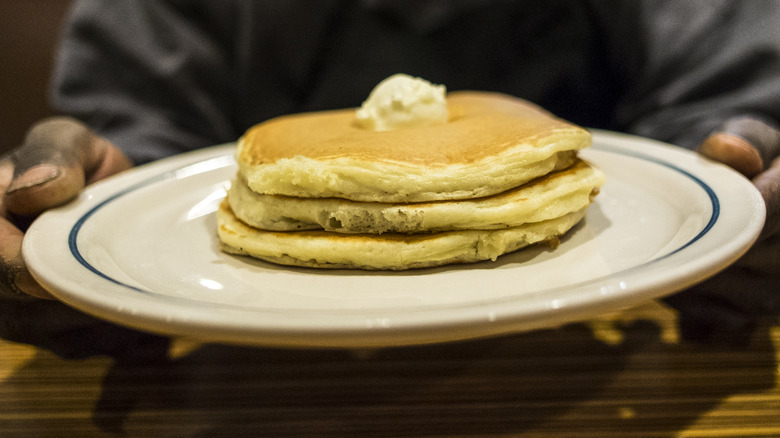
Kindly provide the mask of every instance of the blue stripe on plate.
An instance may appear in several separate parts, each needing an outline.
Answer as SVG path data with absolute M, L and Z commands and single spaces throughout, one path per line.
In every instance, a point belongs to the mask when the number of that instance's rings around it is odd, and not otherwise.
M 164 172 L 121 190 L 100 202 L 78 219 L 71 229 L 68 238 L 68 246 L 73 257 L 83 266 L 96 275 L 118 285 L 140 292 L 153 293 L 150 291 L 129 285 L 114 278 L 99 270 L 85 259 L 78 246 L 78 235 L 84 225 L 95 213 L 109 204 L 130 193 L 155 183 L 180 177 L 184 177 L 201 172 L 205 169 L 212 170 L 218 169 L 233 164 L 232 154 L 227 154 L 196 163 L 187 165 L 180 168 Z
M 712 208 L 712 213 L 710 219 L 703 229 L 697 235 L 680 247 L 656 260 L 662 259 L 678 252 L 684 249 L 692 244 L 708 233 L 718 220 L 720 213 L 720 203 L 717 195 L 711 187 L 699 178 L 687 171 L 672 164 L 654 157 L 646 155 L 636 151 L 629 151 L 624 149 L 609 146 L 599 145 L 596 149 L 607 151 L 648 161 L 671 169 L 687 177 L 699 185 L 709 197 Z
M 68 246 L 74 258 L 83 266 L 94 274 L 111 282 L 138 292 L 149 293 L 154 292 L 129 285 L 116 279 L 99 270 L 85 259 L 78 246 L 78 236 L 85 223 L 98 211 L 113 202 L 128 194 L 147 186 L 180 175 L 188 175 L 192 173 L 188 169 L 206 168 L 215 169 L 232 163 L 230 156 L 220 156 L 203 162 L 190 165 L 158 175 L 124 189 L 110 196 L 96 205 L 79 218 L 70 231 L 68 239 Z M 670 169 L 685 176 L 700 186 L 710 199 L 712 207 L 712 214 L 706 226 L 693 238 L 673 251 L 652 261 L 660 260 L 683 250 L 694 243 L 709 232 L 717 221 L 720 214 L 720 201 L 712 188 L 699 178 L 687 171 L 668 162 L 638 152 L 605 145 L 593 145 L 594 149 L 631 157 L 654 163 Z M 204 166 L 204 164 L 211 161 L 216 161 L 215 166 Z

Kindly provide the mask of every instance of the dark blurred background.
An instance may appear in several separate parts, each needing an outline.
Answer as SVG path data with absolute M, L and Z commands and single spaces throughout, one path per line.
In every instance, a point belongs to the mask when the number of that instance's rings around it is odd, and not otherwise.
M 0 154 L 16 146 L 22 142 L 26 129 L 35 121 L 53 113 L 48 102 L 48 86 L 54 59 L 54 55 L 63 19 L 70 4 L 68 0 L 0 0 Z

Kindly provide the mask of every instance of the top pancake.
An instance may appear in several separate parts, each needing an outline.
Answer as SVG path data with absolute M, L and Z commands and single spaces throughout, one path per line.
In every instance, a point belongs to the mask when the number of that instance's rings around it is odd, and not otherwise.
M 573 163 L 575 151 L 590 145 L 591 137 L 586 130 L 558 118 L 528 102 L 503 94 L 480 92 L 452 92 L 447 97 L 450 120 L 446 124 L 381 132 L 366 130 L 356 126 L 354 109 L 299 114 L 279 117 L 254 126 L 240 139 L 236 155 L 240 170 L 250 188 L 258 193 L 305 197 L 336 197 L 366 202 L 412 202 L 477 198 L 501 192 Z

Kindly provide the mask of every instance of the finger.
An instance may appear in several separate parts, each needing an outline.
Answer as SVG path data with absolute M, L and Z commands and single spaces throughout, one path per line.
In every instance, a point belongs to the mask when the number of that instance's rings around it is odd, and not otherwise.
M 36 214 L 45 209 L 59 205 L 71 199 L 85 183 L 84 172 L 79 159 L 77 149 L 71 144 L 87 142 L 88 138 L 88 131 L 81 123 L 72 122 L 68 119 L 49 119 L 36 124 L 28 133 L 22 146 L 15 151 L 10 158 L 14 165 L 14 177 L 5 192 L 5 207 L 12 213 L 24 216 Z
M 30 216 L 35 215 L 49 208 L 55 207 L 72 199 L 85 184 L 82 168 L 75 166 L 64 166 L 60 164 L 45 163 L 27 169 L 16 177 L 6 191 L 5 196 L 5 205 L 9 212 L 19 216 Z
M 705 156 L 725 164 L 731 167 L 742 174 L 748 177 L 753 177 L 762 171 L 764 166 L 763 160 L 758 151 L 752 145 L 742 138 L 732 134 L 721 132 L 717 132 L 708 137 L 699 147 L 698 152 Z
M 130 167 L 129 160 L 106 140 L 93 134 L 86 126 L 72 118 L 53 118 L 42 121 L 31 129 L 23 145 L 10 157 L 14 165 L 14 178 L 5 191 L 5 205 L 8 211 L 21 216 L 35 215 L 46 209 L 61 205 L 74 197 L 85 184 L 96 180 Z
M 8 298 L 19 299 L 35 297 L 49 298 L 48 293 L 34 281 L 26 269 L 21 255 L 22 233 L 15 225 L 5 219 L 6 215 L 4 205 L 0 201 L 0 298 Z M 13 164 L 7 159 L 3 159 L 0 163 L 0 190 L 4 190 L 11 182 L 13 175 Z
M 11 182 L 13 178 L 14 168 L 13 164 L 9 158 L 5 157 L 0 160 L 0 193 L 4 193 Z M 4 206 L 2 211 L 0 211 L 0 214 L 5 215 Z M 0 206 L 2 206 L 2 198 L 0 195 Z
M 120 172 L 128 169 L 132 167 L 131 160 L 115 146 L 107 140 L 98 136 L 94 136 L 90 148 L 90 153 L 85 168 L 86 183 L 90 184 Z
M 23 233 L 10 222 L 0 217 L 0 297 L 13 298 L 17 299 L 28 297 L 34 297 L 52 299 L 53 297 L 41 286 L 36 282 L 26 268 L 21 252 Z
M 704 155 L 728 165 L 748 177 L 752 178 L 764 170 L 780 153 L 780 131 L 770 122 L 751 117 L 739 117 L 728 120 L 722 127 L 707 138 L 698 149 Z

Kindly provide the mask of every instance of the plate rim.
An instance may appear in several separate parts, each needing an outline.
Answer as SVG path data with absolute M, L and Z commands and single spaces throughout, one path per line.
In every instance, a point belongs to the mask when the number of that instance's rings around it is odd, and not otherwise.
M 555 309 L 516 309 L 518 298 L 507 297 L 499 303 L 495 302 L 460 305 L 472 311 L 453 320 L 451 306 L 443 309 L 429 308 L 417 313 L 411 318 L 399 315 L 358 318 L 342 325 L 322 327 L 321 318 L 303 320 L 282 310 L 254 309 L 242 311 L 260 315 L 277 314 L 272 323 L 248 327 L 244 324 L 232 325 L 204 311 L 204 304 L 213 304 L 220 309 L 220 314 L 237 311 L 218 304 L 191 300 L 187 315 L 176 317 L 122 310 L 89 293 L 69 290 L 50 273 L 36 245 L 48 218 L 58 215 L 74 215 L 83 210 L 96 211 L 104 204 L 147 183 L 151 179 L 173 177 L 172 172 L 194 166 L 204 168 L 204 162 L 232 160 L 234 144 L 228 143 L 171 157 L 133 169 L 100 182 L 86 189 L 75 203 L 45 213 L 32 224 L 24 241 L 23 254 L 33 276 L 63 302 L 99 317 L 139 329 L 172 335 L 191 336 L 222 342 L 263 345 L 353 347 L 406 345 L 466 339 L 534 329 L 570 321 L 574 315 L 609 304 L 616 309 L 683 289 L 716 273 L 741 256 L 758 236 L 763 224 L 763 202 L 757 190 L 744 190 L 749 195 L 747 203 L 752 209 L 749 222 L 738 239 L 731 239 L 729 248 L 716 263 L 699 263 L 685 280 L 667 278 L 665 282 L 643 283 L 637 278 L 630 288 L 617 279 L 603 299 L 595 303 L 587 300 L 580 302 L 573 296 L 567 304 Z M 670 156 L 705 165 L 712 171 L 723 172 L 742 183 L 742 189 L 752 185 L 748 180 L 725 166 L 704 159 L 690 151 L 658 141 L 611 131 L 591 130 L 594 135 L 594 149 L 608 153 L 621 153 L 671 168 L 694 180 L 708 195 L 714 203 L 713 218 L 697 235 L 682 246 L 658 258 L 606 277 L 612 277 L 672 258 L 707 236 L 722 214 L 716 192 L 694 172 L 702 169 L 691 169 L 691 162 L 671 164 Z M 78 233 L 77 224 L 83 224 L 89 217 L 90 213 L 79 216 L 68 232 L 67 245 L 72 254 Z M 93 274 L 121 289 L 132 287 L 107 277 L 95 269 L 85 266 Z M 625 153 L 631 144 L 642 144 L 648 148 Z M 577 289 L 596 280 L 590 280 L 578 285 L 567 285 L 566 289 Z M 478 313 L 475 308 L 490 307 Z M 538 299 L 536 304 L 551 304 Z M 279 319 L 279 313 L 287 313 L 286 317 Z M 633 294 L 624 293 L 628 289 L 633 289 Z

